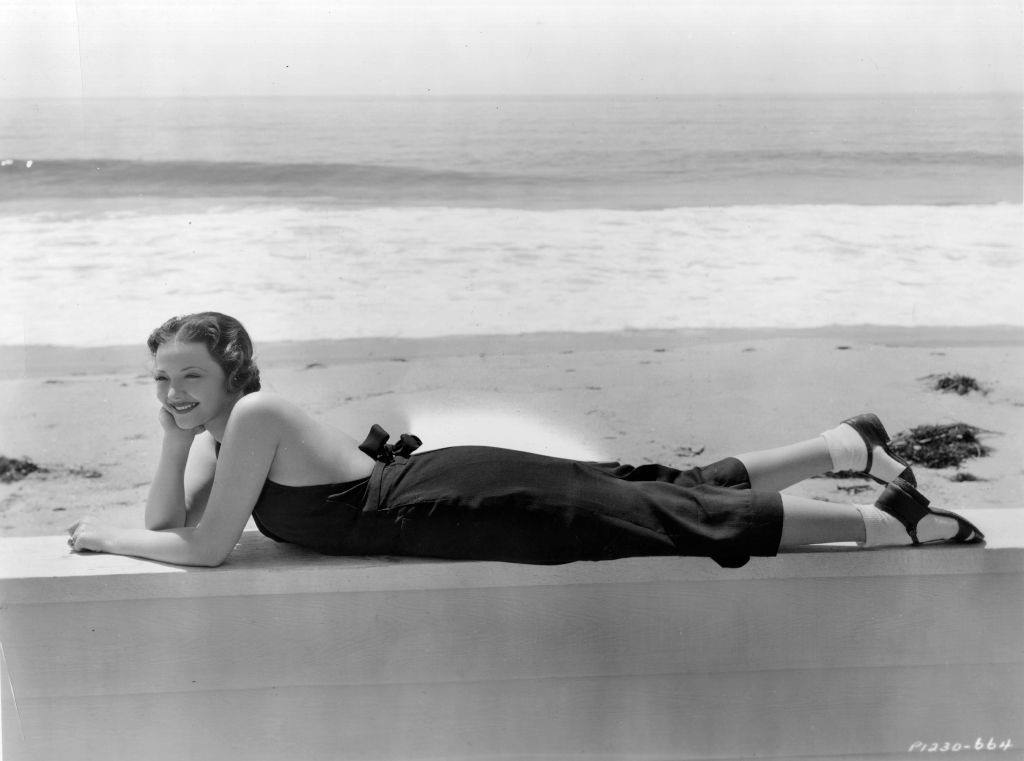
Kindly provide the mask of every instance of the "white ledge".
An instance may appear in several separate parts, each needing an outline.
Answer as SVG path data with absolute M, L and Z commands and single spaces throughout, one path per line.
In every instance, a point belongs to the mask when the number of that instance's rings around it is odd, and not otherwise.
M 291 545 L 277 543 L 253 531 L 246 531 L 228 560 L 218 568 L 181 567 L 125 556 L 70 552 L 65 537 L 29 537 L 0 539 L 0 603 L 74 602 L 165 597 L 318 593 L 326 591 L 368 591 L 641 582 L 895 576 L 1019 573 L 1024 569 L 1024 511 L 976 509 L 960 511 L 986 533 L 986 545 L 946 545 L 912 548 L 883 548 L 864 552 L 851 545 L 824 545 L 768 558 L 754 558 L 741 569 L 724 569 L 706 557 L 652 557 L 546 566 L 494 562 L 454 561 L 418 558 L 325 556 Z
M 1024 741 L 1024 605 L 1024 510 L 964 510 L 990 538 L 986 545 L 871 550 L 836 545 L 752 560 L 741 569 L 723 569 L 708 558 L 654 557 L 548 566 L 376 557 L 327 557 L 246 533 L 227 562 L 219 568 L 184 568 L 114 555 L 70 553 L 63 537 L 0 538 L 0 679 L 4 759 L 94 759 L 302 761 L 583 759 L 714 759 L 903 758 L 914 742 Z

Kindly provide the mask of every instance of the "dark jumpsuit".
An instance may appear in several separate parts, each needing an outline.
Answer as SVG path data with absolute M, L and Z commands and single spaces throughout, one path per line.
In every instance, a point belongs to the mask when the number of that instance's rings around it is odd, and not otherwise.
M 577 461 L 493 447 L 462 446 L 409 455 L 385 444 L 370 452 L 378 461 L 369 477 L 346 483 L 291 487 L 267 481 L 254 508 L 253 517 L 260 531 L 275 540 L 304 546 L 328 555 L 393 555 L 548 564 L 638 556 L 669 555 L 709 556 L 724 567 L 740 567 L 752 556 L 775 556 L 781 539 L 782 503 L 778 493 L 751 491 L 746 467 L 734 457 L 687 471 L 654 464 L 638 466 Z

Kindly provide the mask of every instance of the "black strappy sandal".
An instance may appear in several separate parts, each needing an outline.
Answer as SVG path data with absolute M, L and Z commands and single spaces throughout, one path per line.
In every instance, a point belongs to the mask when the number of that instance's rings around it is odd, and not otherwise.
M 861 437 L 867 447 L 867 464 L 863 472 L 875 481 L 883 485 L 890 483 L 893 479 L 886 480 L 871 473 L 872 466 L 884 457 L 893 462 L 893 469 L 897 470 L 896 479 L 900 479 L 914 486 L 918 484 L 909 464 L 892 450 L 890 437 L 877 415 L 870 413 L 865 413 L 843 421 L 847 425 L 851 426 Z M 882 450 L 876 453 L 875 449 Z
M 914 545 L 946 543 L 976 543 L 984 540 L 984 535 L 975 525 L 953 512 L 928 507 L 931 502 L 911 484 L 900 478 L 896 478 L 887 487 L 876 501 L 875 506 L 898 519 L 905 527 Z M 917 526 L 921 519 L 930 514 L 951 518 L 957 522 L 958 532 L 953 538 L 938 540 L 922 543 L 917 538 Z

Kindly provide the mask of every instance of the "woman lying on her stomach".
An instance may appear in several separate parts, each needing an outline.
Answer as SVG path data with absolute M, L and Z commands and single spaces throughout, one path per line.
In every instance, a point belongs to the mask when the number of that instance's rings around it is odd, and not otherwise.
M 952 512 L 929 508 L 908 465 L 888 447 L 889 437 L 876 415 L 860 414 L 812 439 L 683 471 L 665 466 L 582 462 L 493 447 L 459 446 L 412 455 L 419 441 L 406 435 L 393 447 L 377 426 L 363 444 L 321 423 L 284 398 L 261 391 L 250 338 L 238 320 L 211 311 L 171 319 L 149 336 L 164 436 L 161 454 L 146 506 L 145 529 L 111 528 L 86 518 L 71 526 L 69 543 L 74 550 L 116 553 L 187 565 L 217 566 L 230 555 L 250 515 L 266 536 L 329 554 L 360 555 L 386 554 L 547 564 L 651 555 L 705 555 L 730 568 L 742 565 L 753 555 L 764 556 L 810 544 L 857 541 L 862 547 L 982 541 L 982 532 Z M 787 486 L 830 470 L 860 470 L 887 486 L 874 505 L 844 505 L 778 493 Z

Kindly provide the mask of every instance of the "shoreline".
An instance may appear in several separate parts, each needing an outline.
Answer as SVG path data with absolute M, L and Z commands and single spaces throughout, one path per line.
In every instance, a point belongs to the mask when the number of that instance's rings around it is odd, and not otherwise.
M 466 334 L 420 337 L 366 337 L 256 342 L 256 357 L 262 366 L 271 367 L 311 358 L 322 364 L 348 363 L 398 357 L 424 359 L 477 355 L 494 351 L 530 355 L 562 350 L 571 343 L 574 351 L 603 351 L 622 348 L 625 340 L 631 349 L 646 350 L 776 339 L 832 339 L 894 347 L 1024 346 L 1024 326 L 1006 325 L 955 326 L 831 325 L 801 328 L 750 327 L 706 328 L 624 329 L 617 331 L 562 331 L 498 334 Z M 0 380 L 58 375 L 78 376 L 148 371 L 148 353 L 143 339 L 136 345 L 84 346 L 40 344 L 0 345 Z

